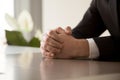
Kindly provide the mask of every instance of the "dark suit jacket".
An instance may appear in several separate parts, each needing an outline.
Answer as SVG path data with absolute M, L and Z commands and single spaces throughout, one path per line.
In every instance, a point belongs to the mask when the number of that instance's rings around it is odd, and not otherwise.
M 90 7 L 89 8 L 86 12 L 81 22 L 73 29 L 72 34 L 75 38 L 93 38 L 95 41 L 99 49 L 100 53 L 100 55 L 98 59 L 101 60 L 119 60 L 120 62 L 120 27 L 119 22 L 120 24 L 119 18 L 120 20 L 119 15 L 120 17 L 119 13 L 119 9 L 120 10 L 118 6 L 119 5 L 117 1 L 118 0 L 93 0 Z M 111 36 L 102 37 L 98 37 L 107 29 L 108 29 L 111 35 Z

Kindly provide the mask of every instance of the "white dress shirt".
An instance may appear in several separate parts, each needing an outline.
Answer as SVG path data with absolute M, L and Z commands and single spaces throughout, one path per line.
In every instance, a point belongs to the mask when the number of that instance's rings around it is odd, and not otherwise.
M 89 52 L 90 50 L 89 54 L 90 52 L 89 59 L 95 59 L 99 57 L 99 50 L 94 40 L 92 39 L 94 38 L 89 38 L 91 39 L 87 39 L 89 44 Z

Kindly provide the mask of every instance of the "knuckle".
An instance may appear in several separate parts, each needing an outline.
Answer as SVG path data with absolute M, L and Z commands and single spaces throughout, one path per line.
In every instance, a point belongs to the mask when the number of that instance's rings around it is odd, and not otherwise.
M 46 43 L 50 41 L 50 37 L 46 37 L 45 43 L 46 41 Z
M 52 50 L 53 52 L 53 47 L 52 46 L 48 46 L 47 45 L 46 50 L 51 52 Z
M 48 43 L 52 45 L 57 45 L 55 43 L 57 42 L 52 39 L 50 39 Z
M 44 47 L 45 48 L 49 47 L 47 42 L 46 44 L 45 42 Z
M 49 45 L 54 47 L 55 45 L 53 43 L 49 42 L 48 43 Z
M 51 46 L 49 46 L 48 49 L 51 53 L 52 52 L 54 51 L 54 48 Z
M 50 35 L 54 34 L 53 33 L 53 30 L 51 30 L 47 33 Z
M 46 49 L 48 45 L 47 44 L 46 42 L 43 46 L 44 49 Z

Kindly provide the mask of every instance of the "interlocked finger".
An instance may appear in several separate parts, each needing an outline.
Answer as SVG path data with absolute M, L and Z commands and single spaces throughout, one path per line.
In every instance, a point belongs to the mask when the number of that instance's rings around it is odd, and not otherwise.
M 46 37 L 45 43 L 54 47 L 60 49 L 62 48 L 62 44 L 59 42 L 50 37 L 48 37 L 47 39 Z
M 63 42 L 59 36 L 58 35 L 56 31 L 52 30 L 48 32 L 47 35 L 52 38 L 56 41 L 61 42 L 59 43 L 63 43 Z
M 54 53 L 49 52 L 42 47 L 41 46 L 40 50 L 42 54 L 42 57 L 47 58 L 53 58 L 54 57 Z

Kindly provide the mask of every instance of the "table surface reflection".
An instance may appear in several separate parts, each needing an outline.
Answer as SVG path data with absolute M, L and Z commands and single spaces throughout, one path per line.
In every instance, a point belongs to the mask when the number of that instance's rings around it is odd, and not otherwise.
M 6 56 L 7 60 L 6 67 L 6 73 L 1 74 L 0 77 L 2 76 L 6 77 L 5 78 L 5 80 L 102 80 L 120 80 L 119 75 L 120 77 L 120 62 L 102 62 L 90 60 L 71 60 L 53 59 L 45 59 L 41 58 L 41 54 L 40 53 L 36 53 L 24 52 L 26 53 L 16 54 L 9 54 Z M 3 80 L 3 77 L 2 79 L 0 78 L 0 80 Z

